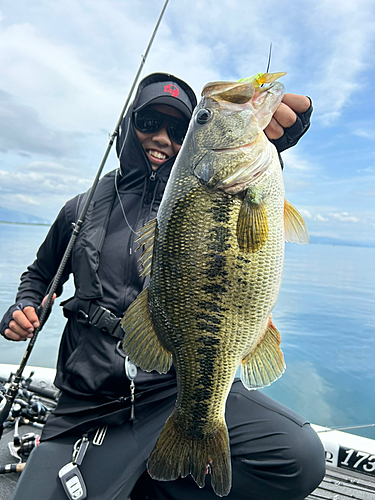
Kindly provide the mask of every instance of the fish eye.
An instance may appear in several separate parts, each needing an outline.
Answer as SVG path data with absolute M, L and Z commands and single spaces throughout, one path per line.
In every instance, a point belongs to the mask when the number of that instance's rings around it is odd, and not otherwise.
M 197 112 L 196 118 L 196 122 L 199 124 L 204 124 L 208 122 L 212 117 L 213 116 L 213 112 L 209 109 L 203 108 Z

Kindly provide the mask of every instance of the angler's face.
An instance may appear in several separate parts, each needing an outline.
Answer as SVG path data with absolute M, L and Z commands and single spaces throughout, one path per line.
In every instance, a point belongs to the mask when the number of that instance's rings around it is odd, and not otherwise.
M 181 112 L 172 106 L 161 104 L 154 104 L 146 107 L 141 111 L 146 113 L 142 115 L 146 118 L 144 121 L 145 125 L 143 128 L 146 129 L 148 124 L 147 117 L 147 111 L 154 111 L 162 113 L 167 116 L 162 126 L 154 132 L 149 133 L 141 131 L 133 124 L 135 132 L 150 162 L 152 169 L 156 170 L 166 161 L 177 154 L 181 148 L 181 145 L 174 141 L 170 136 L 171 124 L 178 125 L 174 128 L 180 129 L 178 126 L 181 121 L 182 130 L 185 126 L 187 127 L 188 121 Z M 171 116 L 171 123 L 168 122 L 168 116 Z M 153 116 L 150 112 L 150 120 Z

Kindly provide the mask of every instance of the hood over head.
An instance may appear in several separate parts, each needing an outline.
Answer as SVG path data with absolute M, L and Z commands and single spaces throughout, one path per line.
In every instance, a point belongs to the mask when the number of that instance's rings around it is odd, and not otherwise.
M 132 125 L 132 117 L 134 112 L 139 110 L 150 104 L 166 104 L 174 107 L 180 111 L 190 120 L 193 111 L 197 103 L 196 97 L 192 89 L 185 82 L 170 74 L 166 73 L 154 73 L 147 76 L 140 82 L 134 99 L 121 122 L 116 144 L 116 150 L 120 163 L 122 178 L 121 183 L 126 183 L 127 186 L 136 186 L 143 182 L 144 178 L 150 176 L 152 172 L 156 172 L 158 178 L 166 182 L 176 157 L 169 158 L 157 171 L 153 171 L 145 153 L 139 141 Z

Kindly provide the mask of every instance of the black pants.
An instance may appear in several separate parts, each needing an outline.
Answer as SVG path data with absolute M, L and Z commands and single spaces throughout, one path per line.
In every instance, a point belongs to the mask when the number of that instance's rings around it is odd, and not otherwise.
M 246 391 L 241 382 L 235 381 L 227 401 L 226 416 L 230 439 L 233 475 L 232 486 L 228 499 L 265 500 L 302 500 L 318 486 L 324 475 L 325 469 L 324 452 L 320 440 L 307 422 L 298 415 L 258 391 Z M 208 475 L 205 488 L 199 489 L 190 477 L 169 482 L 152 481 L 146 474 L 145 465 L 166 419 L 172 411 L 174 403 L 172 399 L 147 411 L 147 406 L 137 409 L 137 420 L 132 424 L 128 422 L 118 427 L 110 427 L 101 446 L 90 445 L 80 469 L 86 482 L 89 500 L 110 500 L 131 498 L 137 500 L 217 499 L 209 483 Z M 71 460 L 72 448 L 78 436 L 61 438 L 43 442 L 32 452 L 11 500 L 67 500 L 57 475 L 60 468 Z

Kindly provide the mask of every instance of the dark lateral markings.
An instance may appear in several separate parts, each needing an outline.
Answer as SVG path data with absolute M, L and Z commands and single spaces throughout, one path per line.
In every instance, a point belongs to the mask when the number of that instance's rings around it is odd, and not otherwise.
M 215 303 L 211 301 L 200 301 L 198 304 L 199 308 L 203 310 L 203 311 L 220 313 L 224 313 L 228 311 L 228 308 L 226 308 L 222 307 L 219 303 Z

